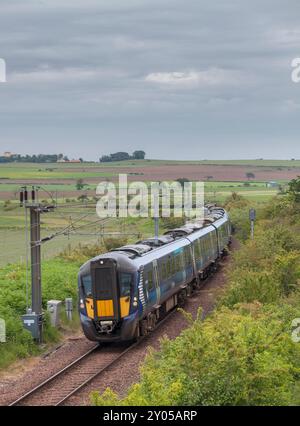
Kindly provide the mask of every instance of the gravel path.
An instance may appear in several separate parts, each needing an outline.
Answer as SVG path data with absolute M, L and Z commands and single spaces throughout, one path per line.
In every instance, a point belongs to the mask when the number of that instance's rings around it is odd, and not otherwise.
M 130 351 L 97 379 L 87 386 L 79 393 L 73 396 L 68 402 L 69 405 L 89 405 L 89 392 L 96 390 L 103 392 L 108 386 L 123 396 L 128 389 L 128 387 L 139 380 L 139 367 L 148 351 L 148 347 L 159 348 L 161 337 L 166 336 L 173 338 L 177 337 L 180 333 L 187 325 L 186 321 L 181 313 L 175 313 L 139 346 Z M 60 347 L 45 357 L 34 358 L 30 366 L 30 361 L 23 361 L 28 364 L 24 372 L 16 372 L 13 374 L 0 376 L 0 405 L 7 405 L 58 371 L 63 368 L 82 355 L 94 346 L 95 342 L 89 342 L 85 337 L 81 336 L 74 339 L 70 338 Z M 225 272 L 226 268 L 230 262 L 230 257 L 226 257 L 221 262 L 218 272 L 207 280 L 204 287 L 187 300 L 184 309 L 195 317 L 200 306 L 202 307 L 205 316 L 214 308 L 217 293 L 226 285 Z M 231 247 L 234 249 L 238 247 L 238 243 L 234 241 Z

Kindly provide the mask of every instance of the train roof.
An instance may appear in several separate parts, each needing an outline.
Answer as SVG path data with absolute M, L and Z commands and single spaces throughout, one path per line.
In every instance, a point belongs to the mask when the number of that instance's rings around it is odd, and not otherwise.
M 87 262 L 81 267 L 81 271 L 85 270 L 89 262 L 98 260 L 103 257 L 112 257 L 125 267 L 132 263 L 138 266 L 145 264 L 152 261 L 157 257 L 159 251 L 159 256 L 165 256 L 190 244 L 190 242 L 195 240 L 206 234 L 211 232 L 228 220 L 227 212 L 222 208 L 213 205 L 205 206 L 205 215 L 203 219 L 194 221 L 187 223 L 181 227 L 168 231 L 163 235 L 157 237 L 159 238 L 152 237 L 141 240 L 134 244 L 125 245 L 95 257 Z
M 210 232 L 214 229 L 212 226 L 217 227 L 228 220 L 228 215 L 224 209 L 213 205 L 205 208 L 205 215 L 203 219 L 187 223 L 181 227 L 167 231 L 161 236 L 147 238 L 139 241 L 135 244 L 127 245 L 111 250 L 110 253 L 117 252 L 121 254 L 122 253 L 132 259 L 145 256 L 164 247 L 176 249 L 176 243 L 187 238 L 193 240 L 199 238 L 200 236 Z M 178 244 L 180 246 L 185 244 Z

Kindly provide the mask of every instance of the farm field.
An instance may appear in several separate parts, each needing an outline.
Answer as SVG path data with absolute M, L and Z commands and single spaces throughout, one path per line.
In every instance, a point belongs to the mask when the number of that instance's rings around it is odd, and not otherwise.
M 194 181 L 202 181 L 210 183 L 209 187 L 214 186 L 213 190 L 219 190 L 223 191 L 223 187 L 241 185 L 251 179 L 251 187 L 243 188 L 244 191 L 255 190 L 256 186 L 266 189 L 266 182 L 275 180 L 279 183 L 283 184 L 300 175 L 300 160 L 291 161 L 267 160 L 213 161 L 176 161 L 154 160 L 134 160 L 112 163 L 83 163 L 79 164 L 49 163 L 38 164 L 34 163 L 12 163 L 0 165 L 0 200 L 10 200 L 17 199 L 19 187 L 24 184 L 28 185 L 33 184 L 41 186 L 41 198 L 49 197 L 48 191 L 53 196 L 63 198 L 78 197 L 79 193 L 76 188 L 77 179 L 82 179 L 84 183 L 84 191 L 89 196 L 93 196 L 98 183 L 104 180 L 118 181 L 118 174 L 128 174 L 128 181 L 169 181 L 184 178 Z M 254 177 L 250 179 L 246 174 L 250 174 Z
M 102 232 L 110 233 L 127 231 L 132 234 L 132 242 L 136 239 L 135 235 L 141 232 L 144 237 L 153 233 L 153 224 L 144 220 L 140 220 L 134 224 L 129 218 L 125 224 L 115 220 L 109 220 L 102 229 L 94 208 L 87 209 L 84 204 L 80 205 L 78 198 L 83 195 L 88 197 L 92 202 L 96 190 L 97 184 L 105 179 L 117 182 L 119 173 L 126 173 L 129 181 L 169 181 L 183 178 L 205 182 L 205 196 L 207 202 L 223 203 L 232 192 L 236 192 L 254 203 L 262 203 L 274 196 L 278 192 L 278 188 L 268 188 L 266 182 L 274 180 L 284 188 L 288 181 L 300 174 L 300 160 L 290 161 L 268 160 L 208 161 L 133 160 L 124 162 L 108 163 L 92 163 L 70 164 L 58 163 L 52 164 L 18 163 L 0 164 L 0 266 L 15 262 L 25 262 L 25 219 L 24 210 L 18 207 L 18 193 L 20 186 L 33 184 L 41 186 L 38 199 L 51 203 L 55 200 L 62 206 L 53 213 L 42 216 L 42 236 L 47 236 L 61 231 L 73 221 L 85 216 L 80 222 L 83 227 L 81 234 L 70 233 L 58 236 L 43 246 L 42 252 L 45 259 L 57 255 L 60 251 L 78 244 L 93 243 L 98 241 L 100 237 L 94 234 Z M 76 183 L 78 179 L 82 179 L 85 185 L 82 190 L 76 190 Z M 247 173 L 252 173 L 253 178 L 247 178 Z M 5 200 L 9 200 L 9 205 L 5 204 Z

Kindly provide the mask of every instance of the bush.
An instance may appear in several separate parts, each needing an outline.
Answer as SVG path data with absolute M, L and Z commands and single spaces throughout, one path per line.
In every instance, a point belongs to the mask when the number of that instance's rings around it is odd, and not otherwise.
M 117 237 L 113 237 L 111 238 L 106 238 L 104 239 L 104 243 L 106 251 L 110 251 L 110 250 L 118 248 L 127 244 L 127 238 L 122 237 L 116 238 Z
M 92 393 L 92 405 L 151 405 L 156 406 L 171 405 L 292 405 L 294 394 L 294 381 L 299 376 L 300 345 L 293 343 L 281 318 L 282 310 L 273 306 L 268 311 L 259 304 L 241 306 L 233 311 L 223 308 L 202 323 L 200 311 L 196 321 L 177 338 L 171 341 L 166 338 L 162 343 L 162 349 L 158 352 L 151 351 L 142 367 L 140 383 L 132 386 L 124 399 L 120 399 L 109 389 L 102 395 Z M 289 314 L 285 313 L 289 320 L 299 314 L 299 310 L 291 310 Z
M 95 257 L 102 253 L 106 251 L 105 247 L 99 244 L 79 244 L 75 247 L 73 249 L 70 245 L 59 254 L 59 258 L 61 258 L 70 262 L 75 262 L 79 266 L 91 258 Z
M 233 209 L 241 209 L 246 207 L 249 206 L 249 201 L 247 200 L 242 196 L 235 192 L 231 192 L 233 193 L 225 200 L 224 207 L 229 211 Z

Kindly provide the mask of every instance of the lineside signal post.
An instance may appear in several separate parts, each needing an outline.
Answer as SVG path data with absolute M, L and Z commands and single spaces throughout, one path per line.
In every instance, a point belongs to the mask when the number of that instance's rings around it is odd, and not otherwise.
M 251 224 L 251 238 L 253 241 L 254 237 L 254 233 L 256 217 L 256 210 L 252 208 L 249 212 L 249 216 Z
M 41 205 L 37 200 L 37 190 L 33 186 L 31 191 L 28 191 L 26 187 L 22 187 L 20 191 L 20 206 L 24 206 L 26 216 L 27 218 L 27 211 L 30 211 L 30 243 L 31 265 L 31 307 L 27 309 L 27 314 L 22 316 L 23 325 L 32 335 L 35 340 L 40 343 L 42 342 L 43 322 L 42 299 L 41 276 L 41 245 L 43 242 L 40 235 L 40 217 L 41 213 L 46 213 L 52 211 L 55 207 L 54 205 L 46 206 Z M 31 199 L 29 202 L 29 194 L 31 194 Z

